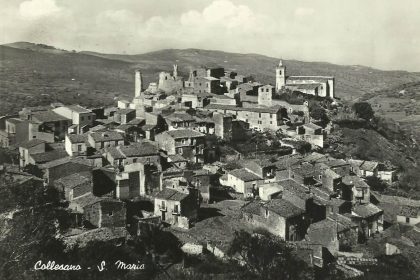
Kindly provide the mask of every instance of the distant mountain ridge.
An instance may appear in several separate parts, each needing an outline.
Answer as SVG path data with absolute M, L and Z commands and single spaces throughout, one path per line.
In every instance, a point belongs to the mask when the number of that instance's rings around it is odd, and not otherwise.
M 194 49 L 167 49 L 141 54 L 132 55 L 118 54 L 105 54 L 85 51 L 79 52 L 62 50 L 51 46 L 26 42 L 18 42 L 5 45 L 0 45 L 0 99 L 0 114 L 8 113 L 15 110 L 21 105 L 37 105 L 57 101 L 79 103 L 89 106 L 114 103 L 114 97 L 122 96 L 131 97 L 134 91 L 134 69 L 140 68 L 144 76 L 144 81 L 146 85 L 150 82 L 157 82 L 159 71 L 172 71 L 172 64 L 178 64 L 180 75 L 187 77 L 190 68 L 204 65 L 211 66 L 221 66 L 227 69 L 234 70 L 241 74 L 254 76 L 259 82 L 275 84 L 275 68 L 280 59 L 256 54 L 241 54 L 218 51 Z M 336 77 L 336 93 L 339 98 L 353 100 L 365 94 L 407 83 L 420 81 L 420 74 L 401 71 L 383 71 L 362 66 L 345 66 L 322 62 L 305 62 L 293 60 L 282 60 L 287 68 L 287 75 L 331 75 Z

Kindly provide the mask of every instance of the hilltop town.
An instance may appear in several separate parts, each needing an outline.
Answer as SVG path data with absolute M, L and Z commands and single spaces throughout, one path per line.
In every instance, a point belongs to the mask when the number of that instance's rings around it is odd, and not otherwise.
M 187 260 L 210 255 L 220 262 L 235 261 L 240 264 L 246 260 L 239 254 L 232 254 L 232 242 L 240 231 L 252 235 L 261 230 L 282 240 L 295 258 L 303 262 L 314 279 L 334 272 L 346 278 L 356 278 L 386 266 L 386 257 L 402 256 L 408 258 L 419 255 L 420 233 L 420 201 L 395 195 L 380 193 L 378 186 L 390 186 L 399 181 L 399 168 L 388 161 L 378 161 L 346 156 L 334 149 L 337 128 L 333 121 L 345 123 L 350 122 L 363 126 L 373 118 L 373 109 L 365 102 L 355 103 L 353 107 L 345 106 L 337 96 L 334 76 L 290 76 L 287 72 L 287 65 L 281 60 L 273 63 L 273 84 L 263 84 L 251 76 L 219 67 L 206 67 L 183 69 L 188 76 L 182 77 L 176 64 L 170 72 L 160 72 L 154 83 L 144 84 L 141 68 L 133 73 L 134 91 L 131 99 L 118 99 L 113 106 L 87 108 L 77 104 L 52 103 L 46 106 L 20 108 L 19 114 L 3 116 L 0 120 L 0 142 L 3 149 L 11 154 L 12 163 L 1 165 L 1 189 L 10 199 L 2 207 L 1 219 L 5 226 L 22 216 L 32 215 L 47 205 L 63 212 L 65 219 L 58 219 L 60 230 L 56 233 L 68 248 L 85 247 L 92 241 L 124 244 L 162 232 L 171 236 L 164 244 L 169 243 L 181 250 L 184 267 L 195 267 Z M 154 261 L 163 265 L 168 258 L 167 249 L 154 252 Z M 46 194 L 54 194 L 54 199 L 32 202 Z M 14 204 L 16 196 L 21 200 Z

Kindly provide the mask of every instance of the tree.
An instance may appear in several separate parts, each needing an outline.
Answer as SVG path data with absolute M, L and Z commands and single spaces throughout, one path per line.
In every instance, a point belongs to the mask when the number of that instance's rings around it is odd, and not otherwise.
M 307 266 L 304 262 L 298 259 L 292 254 L 292 250 L 286 246 L 286 242 L 278 237 L 266 232 L 255 233 L 251 234 L 245 231 L 240 231 L 235 233 L 235 236 L 228 251 L 228 255 L 232 256 L 238 256 L 240 260 L 244 262 L 246 271 L 258 279 L 310 279 L 312 275 L 312 271 Z
M 310 115 L 313 119 L 320 120 L 320 124 L 324 127 L 328 124 L 330 120 L 326 113 L 326 111 L 324 108 L 317 106 L 310 111 Z
M 353 109 L 358 117 L 363 119 L 365 120 L 369 120 L 373 118 L 374 116 L 374 112 L 371 106 L 368 102 L 358 102 L 353 105 Z

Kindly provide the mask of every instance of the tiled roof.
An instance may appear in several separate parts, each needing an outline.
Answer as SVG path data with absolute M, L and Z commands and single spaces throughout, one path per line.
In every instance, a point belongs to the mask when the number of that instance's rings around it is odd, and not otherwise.
M 102 200 L 103 198 L 95 196 L 91 193 L 88 193 L 84 195 L 76 198 L 70 202 L 78 205 L 82 208 L 84 208 L 97 202 Z
M 252 201 L 242 206 L 241 210 L 246 213 L 248 213 L 256 215 L 260 215 L 261 213 L 262 203 L 257 201 Z
M 405 205 L 403 206 L 402 206 L 398 214 L 398 215 L 413 218 L 417 218 L 420 214 L 420 207 L 407 206 Z
M 115 112 L 122 115 L 123 115 L 131 113 L 135 111 L 135 109 L 131 109 L 127 108 L 125 109 L 119 109 Z
M 205 135 L 201 133 L 190 129 L 176 129 L 178 130 L 173 130 L 165 132 L 163 133 L 166 133 L 171 136 L 171 137 L 176 139 L 178 138 L 197 137 L 202 137 Z
M 188 194 L 180 192 L 176 190 L 167 188 L 164 188 L 163 190 L 156 194 L 156 198 L 175 201 L 180 201 L 188 197 Z
M 301 215 L 305 212 L 304 210 L 299 208 L 291 203 L 283 199 L 272 199 L 264 206 L 268 209 L 281 216 L 285 218 L 289 218 Z
M 300 175 L 304 177 L 310 177 L 314 176 L 315 168 L 312 164 L 306 163 L 304 163 L 300 165 L 296 165 L 292 167 L 292 171 L 295 173 Z
M 78 113 L 91 113 L 92 111 L 79 105 L 66 105 L 68 106 L 64 106 Z
M 23 122 L 23 120 L 16 118 L 8 118 L 10 119 L 6 119 L 6 121 L 14 124 L 18 124 L 22 122 Z
M 357 188 L 370 188 L 368 184 L 359 177 L 357 176 L 344 176 L 342 179 L 342 183 L 349 186 L 354 186 Z
M 320 129 L 322 129 L 322 127 L 317 125 L 313 123 L 307 123 L 302 126 L 305 128 L 307 128 L 315 130 Z
M 88 139 L 88 135 L 86 134 L 68 134 L 68 137 L 71 143 L 83 143 L 87 142 Z
M 41 144 L 45 144 L 46 142 L 46 141 L 39 139 L 32 139 L 28 141 L 26 141 L 24 142 L 19 144 L 19 148 L 20 147 L 28 149 L 36 146 Z
M 191 121 L 195 121 L 195 118 L 187 113 L 181 112 L 174 112 L 174 113 L 165 117 L 165 119 L 175 122 Z
M 86 166 L 88 170 L 91 166 L 91 165 L 90 161 L 82 159 L 82 158 L 63 157 L 63 158 L 58 159 L 41 164 L 39 166 L 40 169 L 46 169 L 62 165 L 71 162 L 86 165 Z
M 62 184 L 65 188 L 69 188 L 71 189 L 82 184 L 93 181 L 92 180 L 92 173 L 89 171 L 83 171 L 85 172 L 80 172 L 69 175 L 61 178 L 55 181 L 55 184 Z
M 114 141 L 119 141 L 124 139 L 122 135 L 119 133 L 115 131 L 105 131 L 103 132 L 94 132 L 90 134 L 93 139 L 95 142 Z
M 249 171 L 245 168 L 240 168 L 242 169 L 236 169 L 228 172 L 231 174 L 231 175 L 241 180 L 246 182 L 253 181 L 262 180 L 262 178 L 255 174 Z
M 253 112 L 260 113 L 265 113 L 276 114 L 280 109 L 280 107 L 237 107 L 233 105 L 225 105 L 213 104 L 209 104 L 203 109 L 213 109 L 239 111 Z
M 318 83 L 312 83 L 310 84 L 298 84 L 297 89 L 309 90 L 313 90 L 319 87 L 320 86 L 322 85 Z
M 333 77 L 325 76 L 289 76 L 286 81 L 289 80 L 313 80 L 326 82 L 327 81 L 330 79 L 333 79 Z
M 371 171 L 373 172 L 378 166 L 378 162 L 372 161 L 363 161 L 363 163 L 361 164 L 359 168 L 366 171 Z
M 371 203 L 366 203 L 368 204 L 361 204 L 355 205 L 352 211 L 358 216 L 362 217 L 363 218 L 367 218 L 379 213 L 383 212 L 383 210 Z
M 30 155 L 32 158 L 36 163 L 36 164 L 40 164 L 52 161 L 63 158 L 67 157 L 67 155 L 66 151 L 60 150 L 54 150 L 49 152 L 34 154 Z
M 32 115 L 32 120 L 44 123 L 45 122 L 53 122 L 58 121 L 71 120 L 67 118 L 52 111 L 48 110 L 49 111 L 41 111 L 33 112 Z
M 127 146 L 120 146 L 118 147 L 124 156 L 128 157 L 137 157 L 142 156 L 157 155 L 160 153 L 159 152 L 155 145 L 152 144 L 147 142 L 144 142 L 140 143 L 133 143 Z
M 293 180 L 289 179 L 286 179 L 288 180 L 279 181 L 279 185 L 282 186 L 284 191 L 287 191 L 305 200 L 311 198 L 312 196 L 308 188 L 298 183 Z
M 341 176 L 332 170 L 328 168 L 324 170 L 324 176 L 327 176 L 332 178 L 333 179 L 338 179 L 342 177 L 343 176 Z
M 170 162 L 186 162 L 187 160 L 179 154 L 174 154 L 176 155 L 169 155 L 168 157 L 170 160 Z

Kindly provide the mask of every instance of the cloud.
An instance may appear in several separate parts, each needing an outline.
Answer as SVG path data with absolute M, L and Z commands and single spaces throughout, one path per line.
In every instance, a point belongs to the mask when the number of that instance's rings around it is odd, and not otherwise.
M 310 16 L 310 15 L 314 14 L 315 10 L 311 8 L 299 7 L 297 8 L 296 8 L 294 12 L 295 16 L 300 17 Z
M 61 10 L 56 4 L 54 0 L 29 0 L 31 1 L 26 1 L 21 3 L 19 7 L 19 13 L 22 17 L 31 19 L 38 18 L 55 14 Z

